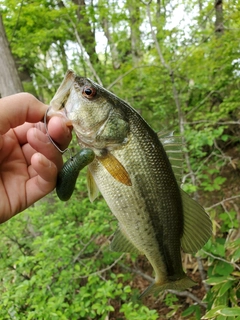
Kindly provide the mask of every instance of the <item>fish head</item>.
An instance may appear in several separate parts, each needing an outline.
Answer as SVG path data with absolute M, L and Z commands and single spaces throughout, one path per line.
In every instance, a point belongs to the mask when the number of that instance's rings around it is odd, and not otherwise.
M 129 130 L 129 124 L 125 113 L 119 104 L 117 99 L 114 94 L 111 93 L 89 79 L 80 76 L 76 76 L 72 71 L 68 71 L 63 81 L 50 104 L 51 108 L 50 113 L 53 114 L 54 112 L 62 111 L 64 115 L 69 121 L 73 127 L 79 140 L 80 144 L 97 149 L 106 149 L 110 150 L 115 148 L 122 144 L 126 144 L 128 140 Z

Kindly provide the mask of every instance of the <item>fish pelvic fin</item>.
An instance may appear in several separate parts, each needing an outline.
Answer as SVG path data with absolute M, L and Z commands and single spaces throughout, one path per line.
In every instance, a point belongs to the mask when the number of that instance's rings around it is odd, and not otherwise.
M 181 239 L 181 245 L 184 252 L 194 254 L 204 246 L 204 245 L 209 239 L 212 233 L 212 223 L 209 216 L 201 205 L 191 198 L 188 194 L 181 190 L 181 194 L 183 206 L 184 220 L 184 228 L 183 235 Z
M 99 194 L 99 190 L 93 177 L 88 167 L 87 172 L 87 183 L 88 195 L 91 202 L 92 202 L 97 198 Z
M 102 157 L 96 157 L 97 159 L 105 168 L 112 176 L 114 179 L 125 185 L 129 186 L 133 185 L 132 184 L 130 177 L 128 173 L 124 167 L 119 161 L 116 157 L 109 152 L 106 156 Z
M 166 290 L 172 290 L 183 291 L 187 289 L 196 285 L 198 284 L 195 282 L 186 275 L 182 278 L 174 281 L 168 280 L 167 282 L 163 283 L 159 284 L 161 283 L 154 282 L 141 294 L 139 298 L 142 299 L 148 295 L 151 294 L 158 294 Z

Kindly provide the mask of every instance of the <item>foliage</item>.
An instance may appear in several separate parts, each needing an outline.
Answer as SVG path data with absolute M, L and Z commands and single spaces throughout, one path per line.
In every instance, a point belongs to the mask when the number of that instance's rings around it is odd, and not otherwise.
M 104 202 L 97 202 L 93 205 L 86 199 L 85 186 L 81 180 L 77 189 L 83 194 L 78 196 L 78 201 L 70 202 L 66 205 L 56 200 L 51 196 L 47 202 L 42 202 L 6 223 L 1 240 L 5 244 L 1 251 L 1 266 L 0 270 L 1 286 L 1 298 L 0 315 L 1 319 L 9 318 L 20 319 L 103 319 L 114 310 L 113 301 L 118 300 L 121 305 L 120 313 L 132 319 L 141 313 L 150 319 L 157 319 L 157 313 L 138 303 L 129 302 L 131 296 L 137 296 L 126 282 L 131 278 L 129 274 L 119 273 L 115 274 L 111 269 L 119 259 L 120 255 L 109 251 L 108 244 L 108 237 L 112 234 L 115 221 L 109 222 L 110 218 L 108 210 Z
M 1 290 L 0 316 L 4 319 L 103 319 L 114 317 L 121 319 L 158 319 L 160 314 L 162 319 L 201 319 L 240 319 L 239 309 L 240 291 L 239 191 L 240 147 L 239 134 L 240 68 L 239 51 L 240 25 L 240 1 L 224 1 L 221 32 L 216 29 L 217 12 L 213 1 L 152 1 L 148 6 L 142 1 L 94 0 L 90 2 L 43 0 L 32 1 L 0 0 L 0 8 L 11 49 L 14 55 L 24 87 L 46 102 L 50 101 L 60 83 L 67 68 L 72 68 L 78 73 L 100 82 L 137 109 L 155 130 L 180 132 L 184 137 L 184 155 L 186 162 L 184 169 L 183 188 L 197 198 L 210 214 L 213 222 L 213 237 L 197 255 L 199 270 L 196 276 L 197 282 L 201 282 L 201 290 L 191 291 L 198 300 L 188 299 L 167 293 L 160 302 L 152 303 L 150 298 L 144 306 L 137 298 L 139 289 L 144 286 L 144 277 L 140 285 L 124 266 L 145 274 L 136 257 L 122 256 L 109 251 L 108 244 L 117 225 L 101 197 L 90 205 L 82 175 L 79 180 L 73 197 L 68 203 L 61 203 L 52 195 L 2 226 L 0 266 Z M 196 259 L 192 259 L 191 269 L 198 270 Z M 160 312 L 164 307 L 166 312 Z

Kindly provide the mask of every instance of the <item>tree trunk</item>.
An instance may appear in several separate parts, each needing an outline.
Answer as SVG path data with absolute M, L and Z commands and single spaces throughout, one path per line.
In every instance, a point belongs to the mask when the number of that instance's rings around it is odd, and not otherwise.
M 78 22 L 78 32 L 80 36 L 83 45 L 85 49 L 89 56 L 89 58 L 92 64 L 96 67 L 100 65 L 97 53 L 95 48 L 96 44 L 95 37 L 95 33 L 93 29 L 92 31 L 90 20 L 87 14 L 86 13 L 86 7 L 85 0 L 72 0 L 74 4 L 78 6 L 77 12 Z
M 215 5 L 214 3 L 215 9 L 215 17 L 216 15 L 215 24 L 215 34 L 218 35 L 222 35 L 224 31 L 223 18 L 223 1 L 221 0 L 215 0 Z
M 4 28 L 1 13 L 0 15 L 0 64 L 1 68 L 0 75 L 0 97 L 8 96 L 9 95 L 23 91 L 23 87 L 18 74 L 14 59 L 11 52 Z
M 161 1 L 159 0 L 157 0 L 156 9 L 156 20 L 158 24 L 160 20 L 161 10 Z
M 130 17 L 131 40 L 131 47 L 133 63 L 135 66 L 138 65 L 141 55 L 140 51 L 141 45 L 140 21 L 140 14 L 139 5 L 136 3 L 132 1 L 127 1 L 127 5 Z
M 109 22 L 107 18 L 103 18 L 101 22 L 102 27 L 105 35 L 108 41 L 109 46 L 111 55 L 113 68 L 116 70 L 120 68 L 121 64 L 119 58 L 119 54 L 116 46 L 112 39 L 111 33 L 109 29 Z

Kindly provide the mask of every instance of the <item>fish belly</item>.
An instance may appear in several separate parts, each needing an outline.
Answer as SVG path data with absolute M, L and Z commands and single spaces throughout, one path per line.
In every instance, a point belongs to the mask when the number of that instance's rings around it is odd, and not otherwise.
M 107 171 L 102 164 L 95 160 L 88 166 L 99 189 L 111 210 L 118 220 L 121 228 L 127 234 L 128 238 L 140 252 L 144 253 L 154 268 L 156 276 L 156 280 L 160 283 L 164 282 L 168 278 L 178 278 L 183 274 L 182 267 L 180 249 L 180 238 L 182 234 L 183 224 L 181 198 L 177 184 L 166 155 L 160 144 L 148 139 L 145 144 L 142 137 L 140 143 L 138 137 L 131 136 L 128 144 L 120 149 L 111 152 L 125 168 L 129 174 L 132 182 L 132 186 L 127 186 L 115 180 Z

